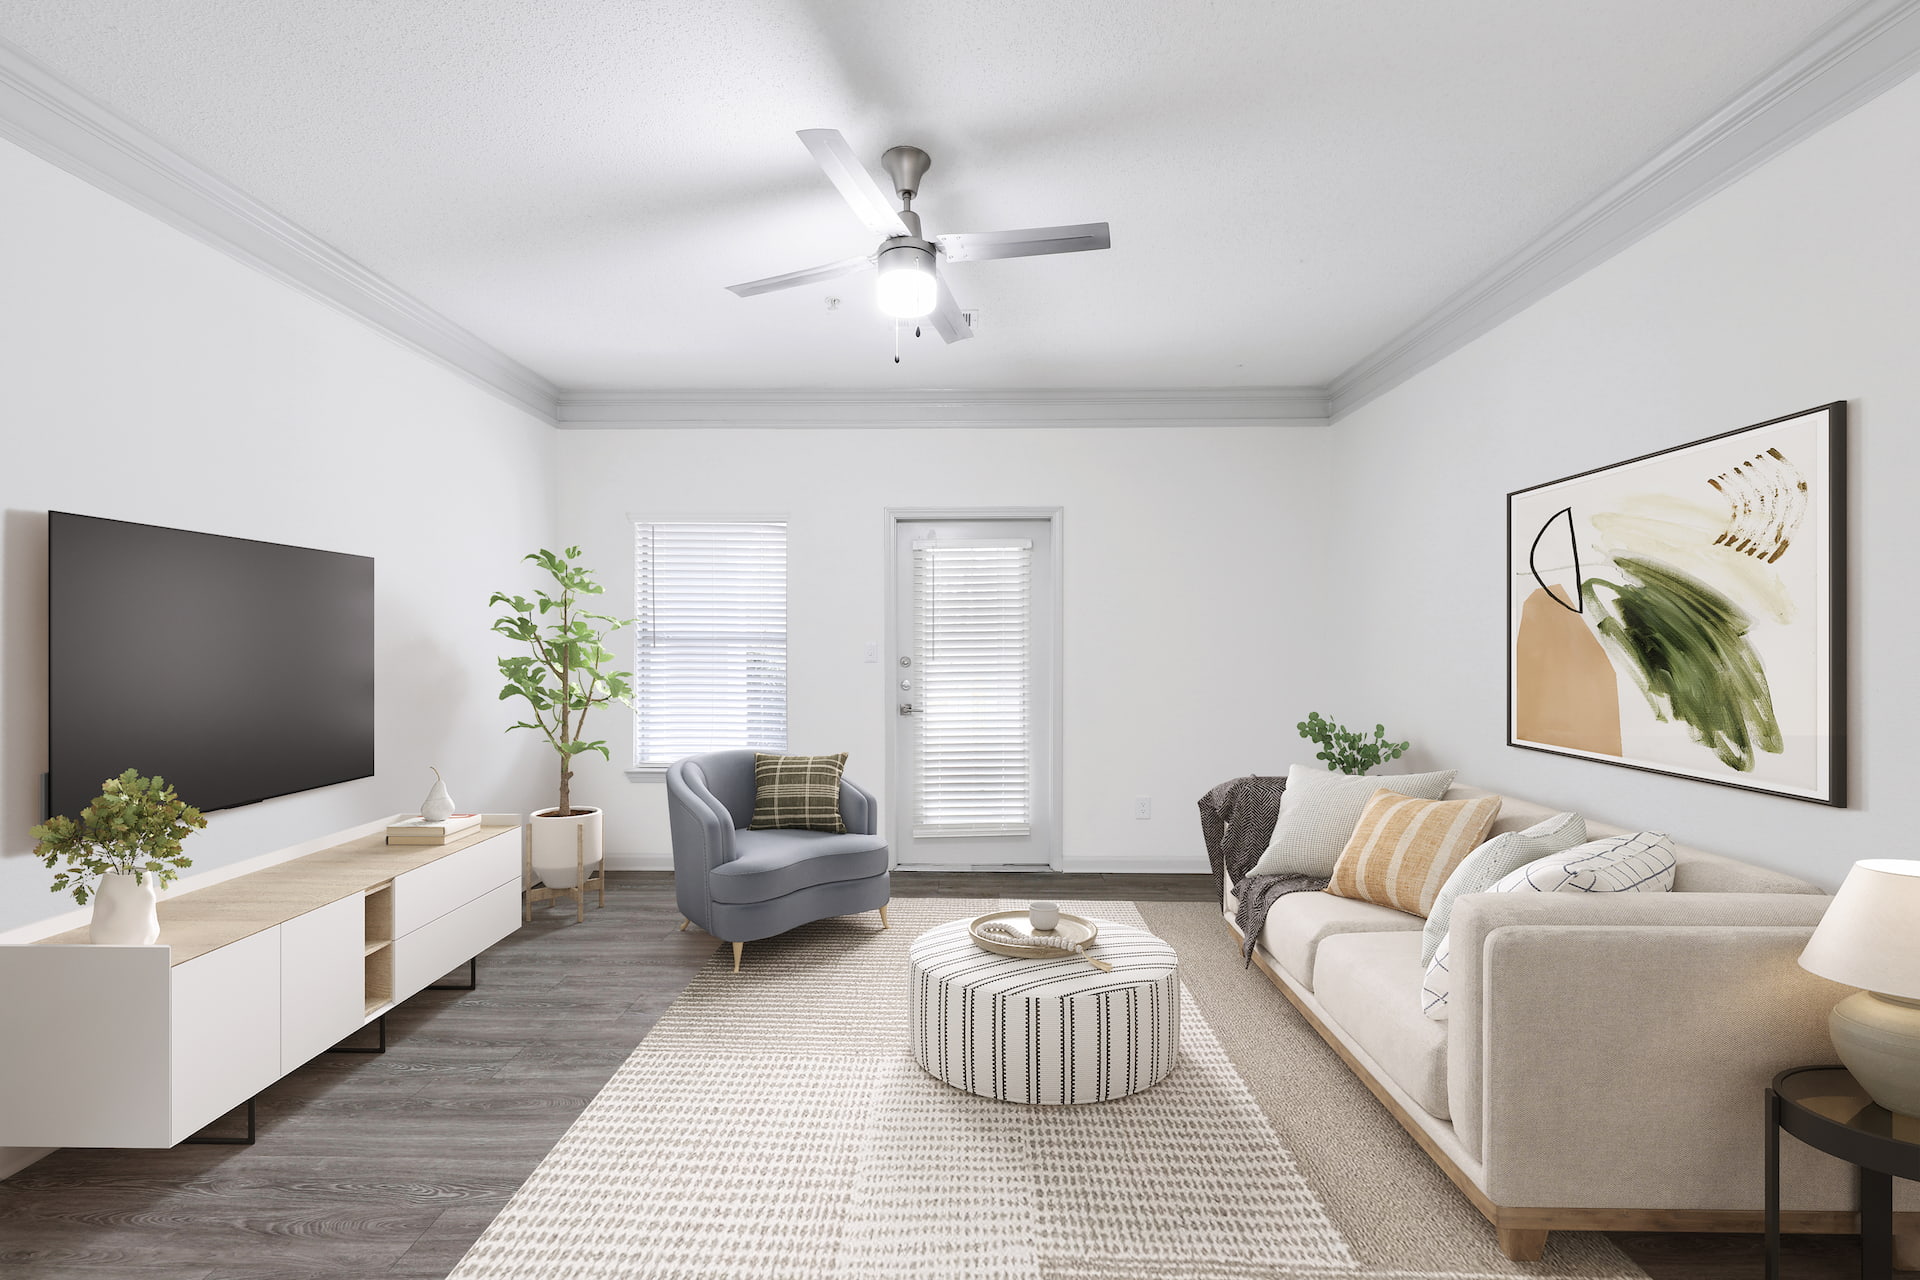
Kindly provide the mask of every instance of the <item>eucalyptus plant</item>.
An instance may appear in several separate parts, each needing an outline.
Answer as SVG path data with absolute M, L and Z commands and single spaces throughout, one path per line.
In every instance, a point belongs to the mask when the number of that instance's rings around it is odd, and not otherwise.
M 508 728 L 537 730 L 554 747 L 559 758 L 558 804 L 552 816 L 571 817 L 570 790 L 575 756 L 593 750 L 611 760 L 606 741 L 584 739 L 588 711 L 613 701 L 628 702 L 632 683 L 628 672 L 607 669 L 615 657 L 603 644 L 607 635 L 633 621 L 584 610 L 580 598 L 604 593 L 589 569 L 578 564 L 581 548 L 569 547 L 559 554 L 544 549 L 524 557 L 548 572 L 555 591 L 536 591 L 532 600 L 496 591 L 488 605 L 505 605 L 511 611 L 497 618 L 490 629 L 527 645 L 529 654 L 498 659 L 498 668 L 506 680 L 499 699 L 524 698 L 533 716 Z
M 51 890 L 55 893 L 71 892 L 76 902 L 84 906 L 97 892 L 100 879 L 107 874 L 129 874 L 142 884 L 150 875 L 160 888 L 176 879 L 180 870 L 192 865 L 181 849 L 184 836 L 207 825 L 201 812 L 183 802 L 161 776 L 147 778 L 130 769 L 102 784 L 102 793 L 81 810 L 78 820 L 59 815 L 31 829 L 35 854 L 51 869 L 58 868 Z
M 1352 775 L 1364 774 L 1372 768 L 1397 758 L 1409 749 L 1409 742 L 1388 742 L 1382 725 L 1376 725 L 1371 737 L 1323 718 L 1316 712 L 1309 712 L 1307 718 L 1296 726 L 1300 734 L 1321 748 L 1316 757 L 1325 762 L 1336 772 Z

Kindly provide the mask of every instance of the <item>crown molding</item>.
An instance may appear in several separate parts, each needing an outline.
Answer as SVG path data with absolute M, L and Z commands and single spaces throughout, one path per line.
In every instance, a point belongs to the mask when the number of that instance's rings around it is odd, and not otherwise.
M 1006 428 L 1324 425 L 1329 412 L 1326 392 L 1318 388 L 1145 388 L 1141 389 L 731 390 L 660 390 L 563 393 L 558 403 L 557 424 L 564 428 L 868 428 L 989 427 Z
M 1920 0 L 1867 0 L 1816 33 L 1800 50 L 1752 84 L 1703 123 L 1672 140 L 1639 167 L 1399 335 L 1335 378 L 1327 389 L 1335 420 L 1434 364 L 1812 134 L 1910 76 L 1920 65 Z
M 0 40 L 0 135 L 64 170 L 116 196 L 238 260 L 342 310 L 549 423 L 553 421 L 558 389 L 547 379 L 499 351 L 359 263 L 74 89 L 20 50 Z

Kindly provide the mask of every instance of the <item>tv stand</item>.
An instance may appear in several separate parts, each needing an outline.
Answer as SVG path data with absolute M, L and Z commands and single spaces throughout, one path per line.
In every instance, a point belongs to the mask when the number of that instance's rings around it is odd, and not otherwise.
M 9 1042 L 0 1057 L 0 1147 L 168 1147 L 186 1140 L 286 1074 L 363 1028 L 376 1023 L 384 1049 L 384 1014 L 520 927 L 523 834 L 517 825 L 484 825 L 439 846 L 391 846 L 377 833 L 160 902 L 161 940 L 154 946 L 90 946 L 83 928 L 28 944 L 0 946 L 0 1018 Z

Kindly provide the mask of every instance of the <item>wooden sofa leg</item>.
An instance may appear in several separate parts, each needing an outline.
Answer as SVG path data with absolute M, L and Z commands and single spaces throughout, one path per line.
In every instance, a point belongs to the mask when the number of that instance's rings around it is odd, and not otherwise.
M 683 918 L 683 922 L 679 928 L 680 931 L 686 931 L 691 922 L 690 919 Z
M 886 905 L 882 905 L 877 909 L 882 923 L 882 929 L 886 931 L 889 927 Z
M 733 972 L 740 973 L 744 947 L 744 943 L 737 941 L 732 943 L 733 955 Z
M 1505 1258 L 1514 1261 L 1538 1261 L 1542 1257 L 1549 1234 L 1548 1230 L 1506 1228 L 1496 1228 L 1498 1247 Z

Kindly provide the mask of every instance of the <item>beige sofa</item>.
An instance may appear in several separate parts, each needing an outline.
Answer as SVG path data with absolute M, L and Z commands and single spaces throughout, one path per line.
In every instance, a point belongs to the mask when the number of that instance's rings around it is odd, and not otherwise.
M 1459 899 L 1451 918 L 1453 989 L 1450 1019 L 1434 1021 L 1420 1011 L 1422 918 L 1324 893 L 1289 894 L 1274 905 L 1259 937 L 1254 960 L 1494 1226 L 1507 1257 L 1537 1259 L 1553 1229 L 1605 1230 L 1758 1231 L 1763 1207 L 1762 1104 L 1764 1086 L 1782 1068 L 1834 1061 L 1825 1026 L 1828 1010 L 1849 991 L 1799 969 L 1795 960 L 1830 899 L 1810 883 L 1715 854 L 1678 845 L 1675 892 L 1662 894 L 1479 894 Z M 1786 1138 L 1782 1155 L 1787 1231 L 1854 1231 L 1855 1190 L 1848 1167 Z M 1552 810 L 1508 797 L 1493 831 L 1517 830 L 1547 817 Z M 1588 818 L 1590 839 L 1622 833 Z M 1473 798 L 1489 792 L 1456 785 L 1446 799 Z M 1223 907 L 1231 928 L 1235 908 L 1230 889 Z

